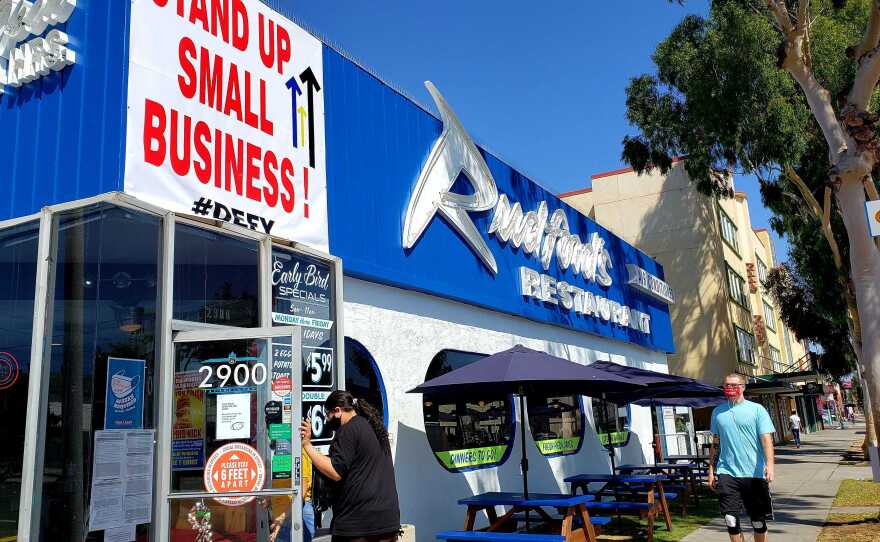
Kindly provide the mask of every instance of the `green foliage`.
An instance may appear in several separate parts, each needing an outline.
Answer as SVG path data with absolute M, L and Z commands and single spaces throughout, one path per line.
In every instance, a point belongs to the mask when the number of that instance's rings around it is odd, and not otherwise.
M 675 156 L 687 156 L 684 166 L 696 187 L 705 194 L 728 198 L 733 193 L 728 180 L 732 173 L 756 174 L 761 181 L 763 202 L 774 212 L 771 227 L 789 239 L 791 250 L 788 268 L 775 271 L 769 285 L 785 322 L 800 337 L 816 342 L 825 349 L 828 368 L 840 372 L 854 360 L 847 335 L 847 311 L 839 275 L 849 276 L 846 231 L 834 209 L 832 224 L 845 266 L 838 272 L 818 221 L 794 185 L 780 175 L 783 165 L 792 165 L 821 203 L 829 167 L 827 145 L 796 81 L 777 64 L 782 37 L 762 0 L 712 0 L 709 17 L 686 16 L 653 53 L 656 73 L 633 77 L 627 89 L 627 119 L 639 130 L 637 135 L 624 137 L 622 158 L 640 173 L 656 168 L 666 173 Z M 834 96 L 846 95 L 854 79 L 855 65 L 846 50 L 860 41 L 867 25 L 869 0 L 812 0 L 808 55 L 816 79 Z M 786 0 L 792 12 L 797 1 Z M 880 100 L 875 92 L 873 111 Z

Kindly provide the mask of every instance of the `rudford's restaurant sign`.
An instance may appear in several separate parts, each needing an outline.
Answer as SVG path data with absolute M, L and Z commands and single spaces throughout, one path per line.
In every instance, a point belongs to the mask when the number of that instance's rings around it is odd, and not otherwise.
M 543 271 L 548 271 L 554 260 L 559 271 L 571 271 L 578 279 L 607 288 L 614 283 L 610 272 L 614 263 L 602 237 L 595 231 L 585 239 L 571 233 L 566 212 L 561 208 L 549 213 L 547 201 L 541 201 L 536 209 L 524 212 L 520 204 L 499 191 L 492 175 L 482 156 L 445 100 L 433 84 L 429 82 L 425 85 L 435 101 L 443 122 L 443 130 L 433 147 L 419 176 L 405 214 L 402 241 L 403 249 L 413 249 L 435 216 L 439 214 L 451 225 L 493 275 L 498 275 L 498 265 L 484 238 L 470 217 L 469 213 L 493 210 L 493 216 L 487 232 L 501 243 L 537 260 Z M 591 316 L 647 334 L 651 332 L 650 315 L 529 267 L 521 266 L 519 270 L 520 294 L 582 315 Z M 629 286 L 665 303 L 673 303 L 672 289 L 667 283 L 635 264 L 626 263 Z M 452 187 L 462 173 L 470 185 L 471 193 L 465 194 L 451 192 Z

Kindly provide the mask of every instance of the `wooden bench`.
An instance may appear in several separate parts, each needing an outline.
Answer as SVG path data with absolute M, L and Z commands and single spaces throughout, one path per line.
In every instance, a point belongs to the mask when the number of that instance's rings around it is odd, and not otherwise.
M 562 535 L 548 534 L 537 534 L 512 532 L 482 531 L 444 531 L 436 534 L 436 540 L 443 540 L 461 542 L 564 542 L 566 538 Z

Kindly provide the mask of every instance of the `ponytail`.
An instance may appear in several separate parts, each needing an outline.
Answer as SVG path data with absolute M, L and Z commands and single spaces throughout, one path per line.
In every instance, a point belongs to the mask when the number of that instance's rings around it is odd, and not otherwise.
M 363 416 L 370 425 L 373 430 L 382 449 L 385 453 L 390 455 L 390 445 L 388 433 L 385 427 L 383 418 L 380 412 L 368 402 L 363 399 L 353 397 L 351 393 L 343 390 L 336 390 L 331 393 L 325 401 L 324 405 L 327 410 L 332 410 L 338 407 L 345 411 L 350 411 L 354 410 L 358 415 Z

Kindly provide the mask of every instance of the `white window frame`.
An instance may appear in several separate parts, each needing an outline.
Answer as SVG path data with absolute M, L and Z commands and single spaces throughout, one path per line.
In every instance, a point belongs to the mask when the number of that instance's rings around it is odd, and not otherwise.
M 746 288 L 746 280 L 727 263 L 726 269 L 727 273 L 728 292 L 732 300 L 739 305 L 744 307 L 750 310 L 750 305 L 749 294 Z
M 767 280 L 768 268 L 761 258 L 756 254 L 756 261 L 757 273 L 760 284 L 763 288 Z
M 766 300 L 762 300 L 764 314 L 765 326 L 766 328 L 775 333 L 776 332 L 776 328 L 775 311 L 773 306 L 769 304 Z
M 777 373 L 782 373 L 784 368 L 782 364 L 782 355 L 780 350 L 770 345 L 769 349 L 770 355 L 773 365 L 773 371 Z
M 719 221 L 722 240 L 737 254 L 739 254 L 738 229 L 730 216 L 718 205 L 719 217 Z
M 739 362 L 754 366 L 757 366 L 757 344 L 753 334 L 737 326 L 734 326 L 737 345 L 737 358 Z M 747 350 L 749 355 L 745 356 Z M 750 359 L 744 359 L 744 357 L 748 357 Z M 745 340 L 748 344 L 744 344 Z M 744 348 L 748 345 L 748 349 Z

